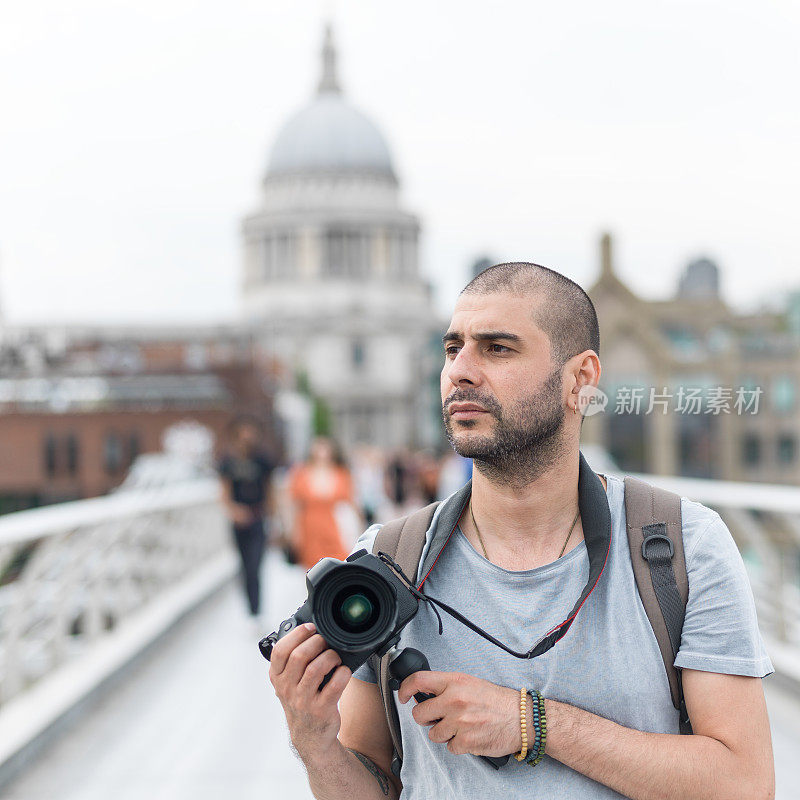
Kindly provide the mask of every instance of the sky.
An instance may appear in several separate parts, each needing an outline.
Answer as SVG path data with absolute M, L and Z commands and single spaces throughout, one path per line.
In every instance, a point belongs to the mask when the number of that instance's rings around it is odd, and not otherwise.
M 260 183 L 272 144 L 283 123 L 313 97 L 319 74 L 323 25 L 332 19 L 344 95 L 378 125 L 389 143 L 401 184 L 402 206 L 422 217 L 421 271 L 435 286 L 438 307 L 447 312 L 474 259 L 536 260 L 590 287 L 599 270 L 599 236 L 605 229 L 613 233 L 617 272 L 643 298 L 668 298 L 688 260 L 707 255 L 721 265 L 723 298 L 743 310 L 800 288 L 800 91 L 800 6 L 790 0 L 611 0 L 562 3 L 348 0 L 190 2 L 186 0 L 28 0 L 0 4 L 0 314 L 8 323 L 86 322 L 185 323 L 233 320 L 238 312 L 242 217 L 258 207 Z

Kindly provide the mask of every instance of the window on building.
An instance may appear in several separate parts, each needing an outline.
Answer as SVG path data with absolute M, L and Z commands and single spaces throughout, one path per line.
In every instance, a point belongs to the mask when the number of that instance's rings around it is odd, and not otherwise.
M 608 449 L 613 460 L 619 465 L 620 469 L 627 471 L 641 472 L 645 471 L 647 462 L 645 448 L 646 439 L 645 430 L 645 416 L 641 413 L 613 413 L 608 420 Z
M 777 444 L 777 458 L 779 463 L 784 464 L 793 464 L 796 458 L 797 442 L 795 436 L 786 434 L 778 437 Z
M 48 478 L 52 478 L 56 475 L 58 467 L 57 453 L 58 447 L 56 436 L 50 432 L 45 438 L 43 451 L 44 469 Z
M 733 345 L 733 336 L 729 328 L 723 325 L 716 325 L 709 333 L 707 337 L 707 342 L 709 350 L 713 353 L 721 353 L 729 351 Z
M 361 279 L 368 277 L 370 268 L 370 247 L 371 241 L 369 235 L 359 230 L 336 227 L 332 227 L 325 231 L 323 238 L 322 275 L 329 277 L 339 277 Z
M 121 470 L 123 463 L 123 453 L 122 442 L 119 436 L 116 432 L 108 432 L 104 440 L 103 459 L 105 472 L 110 475 L 115 475 Z
M 272 231 L 264 236 L 261 242 L 261 267 L 262 275 L 265 280 L 270 280 L 293 277 L 296 272 L 297 238 L 294 233 L 287 231 Z
M 277 278 L 287 278 L 295 275 L 296 245 L 296 238 L 293 234 L 283 232 L 278 234 L 274 237 L 275 245 L 275 255 L 274 272 Z
M 194 343 L 186 346 L 184 350 L 183 359 L 184 364 L 188 369 L 197 370 L 201 370 L 206 368 L 208 364 L 208 354 L 206 345 L 199 343 Z
M 412 276 L 415 271 L 415 246 L 415 238 L 412 231 L 402 231 L 399 235 L 399 270 L 400 274 L 406 277 Z
M 684 361 L 693 361 L 700 360 L 704 355 L 703 348 L 703 344 L 696 331 L 686 326 L 676 325 L 666 325 L 661 329 L 669 342 L 673 352 L 678 358 Z
M 78 474 L 80 453 L 79 448 L 79 441 L 76 433 L 71 433 L 67 435 L 65 444 L 66 452 L 66 465 L 68 474 L 73 478 Z
M 404 256 L 403 235 L 403 231 L 391 231 L 388 236 L 389 262 L 389 274 L 394 278 L 402 277 L 404 273 Z
M 41 498 L 38 494 L 32 494 L 24 493 L 8 493 L 4 494 L 0 493 L 0 516 L 6 514 L 37 507 L 43 504 Z M 0 583 L 6 582 L 11 579 L 11 573 L 8 565 L 5 574 L 0 580 Z
M 747 466 L 756 466 L 760 464 L 761 460 L 761 440 L 756 434 L 746 434 L 742 440 L 742 457 L 743 463 Z
M 375 419 L 374 409 L 370 404 L 360 403 L 356 403 L 350 408 L 351 418 L 351 431 L 354 441 L 366 443 L 374 441 L 375 431 L 374 423 Z
M 323 249 L 322 272 L 325 277 L 343 277 L 346 273 L 345 235 L 343 231 L 338 229 L 330 229 L 325 232 L 323 242 Z
M 719 461 L 717 457 L 717 444 L 719 436 L 717 419 L 711 415 L 699 414 L 678 414 L 676 418 L 676 424 L 678 435 L 678 457 L 680 474 L 688 477 L 709 478 L 715 477 L 714 470 Z
M 271 280 L 274 276 L 274 265 L 273 244 L 274 240 L 270 235 L 266 235 L 262 241 L 261 253 L 262 259 L 262 275 L 265 280 Z
M 787 413 L 793 411 L 795 407 L 796 397 L 796 389 L 794 379 L 790 376 L 779 376 L 774 379 L 772 383 L 772 403 L 774 410 L 780 413 Z
M 131 465 L 141 453 L 141 446 L 140 435 L 138 431 L 134 431 L 129 434 L 128 449 L 128 461 Z
M 356 371 L 361 371 L 365 364 L 366 358 L 366 354 L 364 342 L 359 339 L 354 339 L 351 343 L 351 364 Z

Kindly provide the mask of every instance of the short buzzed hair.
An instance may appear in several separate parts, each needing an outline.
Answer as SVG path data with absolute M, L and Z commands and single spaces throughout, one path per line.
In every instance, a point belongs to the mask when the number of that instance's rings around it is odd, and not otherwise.
M 466 285 L 461 294 L 484 294 L 505 292 L 523 295 L 540 294 L 545 299 L 534 312 L 534 321 L 547 335 L 551 343 L 551 355 L 554 362 L 561 366 L 570 358 L 588 349 L 599 355 L 600 341 L 598 320 L 594 305 L 584 290 L 576 283 L 560 273 L 540 265 L 527 262 L 510 262 L 491 266 L 480 273 Z

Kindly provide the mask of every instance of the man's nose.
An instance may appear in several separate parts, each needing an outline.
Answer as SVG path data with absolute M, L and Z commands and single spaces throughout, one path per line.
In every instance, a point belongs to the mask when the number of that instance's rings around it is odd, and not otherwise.
M 453 360 L 452 359 L 446 367 L 446 372 L 448 380 L 455 386 L 472 385 L 478 385 L 481 381 L 480 371 L 475 359 L 473 350 L 467 346 L 462 346 Z

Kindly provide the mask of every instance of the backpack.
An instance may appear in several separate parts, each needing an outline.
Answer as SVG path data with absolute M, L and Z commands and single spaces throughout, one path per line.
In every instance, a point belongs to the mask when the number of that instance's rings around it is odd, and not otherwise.
M 679 712 L 680 734 L 691 734 L 692 730 L 684 699 L 680 671 L 673 664 L 679 648 L 688 593 L 688 583 L 683 544 L 680 496 L 627 475 L 624 480 L 626 524 L 632 564 L 638 592 L 657 640 L 669 683 L 673 705 Z M 377 534 L 372 550 L 374 554 L 386 552 L 407 575 L 416 577 L 425 543 L 425 537 L 440 502 L 435 502 L 406 516 L 385 524 Z M 377 678 L 385 714 L 394 747 L 392 770 L 399 777 L 403 754 L 399 718 L 390 686 L 388 669 L 391 653 L 381 657 L 374 655 L 371 660 Z

